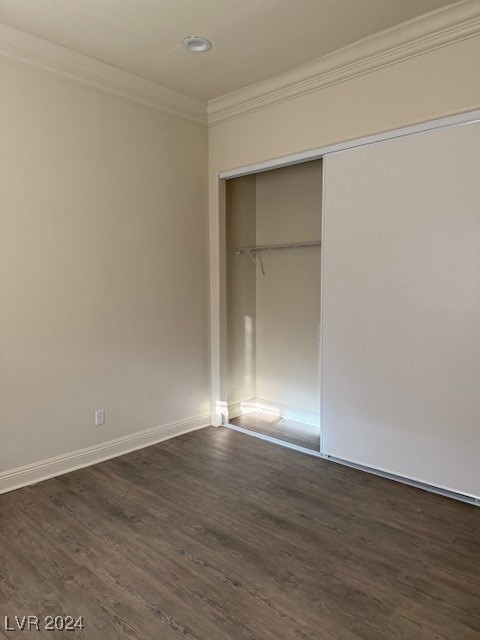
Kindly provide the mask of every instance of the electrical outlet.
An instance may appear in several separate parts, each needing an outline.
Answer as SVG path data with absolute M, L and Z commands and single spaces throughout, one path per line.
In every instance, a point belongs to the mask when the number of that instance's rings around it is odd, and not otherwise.
M 103 409 L 95 411 L 95 426 L 100 426 L 105 424 L 105 411 L 106 410 Z

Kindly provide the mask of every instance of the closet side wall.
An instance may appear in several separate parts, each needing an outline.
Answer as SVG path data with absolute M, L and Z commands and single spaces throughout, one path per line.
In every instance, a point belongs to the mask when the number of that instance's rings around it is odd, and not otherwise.
M 254 399 L 256 394 L 255 369 L 256 365 L 255 342 L 256 308 L 256 269 L 252 260 L 246 255 L 234 255 L 233 250 L 238 247 L 254 246 L 256 242 L 256 175 L 226 181 L 227 219 L 226 229 L 227 263 L 227 377 L 228 381 L 227 392 L 231 418 L 240 414 L 240 403 Z
M 299 411 L 298 419 L 305 419 L 304 412 L 309 412 L 308 421 L 318 423 L 319 401 L 319 369 L 320 278 L 321 256 L 320 248 L 289 251 L 266 252 L 262 254 L 265 278 L 257 273 L 256 309 L 257 313 L 257 397 L 260 403 L 264 400 Z M 321 232 L 322 166 L 320 160 L 308 163 L 291 166 L 257 175 L 257 241 L 258 245 L 313 241 L 320 240 Z

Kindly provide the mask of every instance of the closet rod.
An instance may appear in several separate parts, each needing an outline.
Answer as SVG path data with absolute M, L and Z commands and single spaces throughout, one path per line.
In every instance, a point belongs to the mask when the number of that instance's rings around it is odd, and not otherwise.
M 237 248 L 233 250 L 236 255 L 248 255 L 263 251 L 288 250 L 294 250 L 298 248 L 312 248 L 321 246 L 321 241 L 316 242 L 294 243 L 285 244 L 269 245 L 262 245 L 249 247 Z

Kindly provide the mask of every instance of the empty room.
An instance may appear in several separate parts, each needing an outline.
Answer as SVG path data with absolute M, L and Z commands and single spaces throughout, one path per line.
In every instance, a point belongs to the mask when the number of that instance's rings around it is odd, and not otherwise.
M 0 0 L 0 639 L 73 637 L 88 640 L 480 640 L 480 0 L 52 0 Z

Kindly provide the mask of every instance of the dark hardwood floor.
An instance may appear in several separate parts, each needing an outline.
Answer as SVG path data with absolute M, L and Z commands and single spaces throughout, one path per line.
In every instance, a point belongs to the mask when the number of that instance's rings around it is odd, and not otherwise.
M 231 424 L 242 427 L 256 433 L 273 437 L 288 443 L 298 445 L 311 450 L 320 451 L 320 428 L 270 414 L 267 412 L 249 412 L 230 420 Z
M 478 640 L 480 636 L 480 509 L 320 459 L 311 457 L 223 428 L 208 428 L 78 471 L 0 496 L 0 637 L 77 637 L 89 640 L 361 640 Z M 4 632 L 4 615 L 83 615 L 86 629 L 80 632 Z

